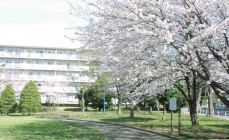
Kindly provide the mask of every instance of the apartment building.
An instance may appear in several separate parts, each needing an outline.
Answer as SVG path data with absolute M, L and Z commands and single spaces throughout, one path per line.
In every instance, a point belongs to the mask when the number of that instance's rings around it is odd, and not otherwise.
M 85 53 L 86 52 L 81 52 L 75 48 L 69 48 L 65 47 L 61 48 L 46 47 L 26 46 L 12 46 L 0 45 L 0 83 L 1 81 L 0 90 L 2 91 L 7 83 L 12 83 L 15 90 L 17 97 L 20 98 L 20 93 L 23 88 L 27 82 L 31 80 L 36 82 L 37 85 L 41 94 L 42 103 L 51 102 L 58 104 L 78 104 L 78 99 L 75 99 L 75 94 L 80 87 L 85 84 L 95 81 L 97 75 L 91 71 L 96 67 L 91 63 L 93 62 L 88 61 L 90 56 Z

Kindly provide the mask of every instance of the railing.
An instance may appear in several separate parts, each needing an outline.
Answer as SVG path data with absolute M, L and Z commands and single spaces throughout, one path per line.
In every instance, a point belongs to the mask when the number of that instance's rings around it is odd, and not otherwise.
M 229 119 L 229 111 L 227 110 L 214 110 L 215 117 L 216 116 L 221 118 L 225 118 Z M 206 116 L 209 116 L 209 110 L 205 108 L 200 108 L 202 109 L 198 109 L 197 112 L 198 114 Z M 185 113 L 188 113 L 189 112 L 189 108 L 182 108 L 181 111 Z
M 34 70 L 49 70 L 56 71 L 54 70 L 59 71 L 85 71 L 90 69 L 89 66 L 70 66 L 70 67 L 66 65 L 55 65 L 39 64 L 21 64 L 11 63 L 9 64 L 5 64 L 4 67 L 2 66 L 0 66 L 0 68 L 8 68 L 13 69 L 17 69 L 21 70 L 19 69 Z
M 45 59 L 49 60 L 47 59 L 62 60 L 80 60 L 85 61 L 89 59 L 90 58 L 92 58 L 87 56 L 74 55 L 70 55 L 70 56 L 67 54 L 47 54 L 31 53 L 15 53 L 1 52 L 0 55 L 0 57 L 16 58 L 21 58 L 36 59 Z

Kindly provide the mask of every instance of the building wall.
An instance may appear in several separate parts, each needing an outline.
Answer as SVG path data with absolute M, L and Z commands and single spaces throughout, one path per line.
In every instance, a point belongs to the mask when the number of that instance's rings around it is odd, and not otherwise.
M 89 72 L 92 68 L 88 62 L 89 56 L 84 55 L 75 49 L 73 48 L 54 48 L 50 47 L 18 46 L 0 46 L 0 66 L 1 72 L 0 76 L 1 82 L 1 91 L 7 83 L 11 83 L 15 88 L 18 98 L 20 97 L 20 93 L 23 87 L 27 82 L 31 80 L 36 82 L 38 86 L 41 96 L 42 103 L 48 102 L 54 102 L 60 104 L 78 104 L 78 100 L 74 98 L 77 90 L 81 86 L 90 82 L 94 82 L 96 79 L 96 75 Z

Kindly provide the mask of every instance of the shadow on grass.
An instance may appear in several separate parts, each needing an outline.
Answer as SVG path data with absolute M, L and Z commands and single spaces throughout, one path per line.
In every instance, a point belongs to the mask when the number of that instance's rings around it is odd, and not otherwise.
M 38 121 L 38 122 L 21 125 L 16 125 L 15 127 L 7 129 L 8 133 L 10 132 L 14 138 L 15 139 L 77 139 L 106 139 L 106 137 L 102 134 L 97 131 L 74 123 L 59 121 Z
M 11 114 L 7 116 L 10 116 L 15 117 L 28 116 L 32 116 L 34 115 L 21 114 Z
M 227 124 L 223 125 L 219 125 L 215 124 L 216 125 L 208 125 L 192 126 L 188 126 L 182 128 L 182 136 L 188 139 L 188 138 L 201 139 L 228 139 L 229 137 L 229 125 Z
M 152 118 L 148 118 L 136 117 L 131 119 L 130 117 L 118 117 L 120 118 L 108 119 L 100 119 L 101 121 L 110 122 L 117 123 L 121 123 L 136 122 L 147 122 L 155 120 Z
M 81 112 L 81 108 L 65 108 L 64 111 L 75 112 Z
M 73 112 L 82 112 L 82 108 L 76 107 L 78 108 L 65 108 L 64 111 Z M 85 112 L 99 112 L 97 110 L 93 109 L 86 110 L 85 108 Z
M 216 128 L 220 128 L 228 131 L 229 133 L 229 124 L 217 125 L 218 124 L 214 125 L 204 125 L 206 126 L 215 127 Z M 228 135 L 229 135 L 229 134 L 228 133 Z

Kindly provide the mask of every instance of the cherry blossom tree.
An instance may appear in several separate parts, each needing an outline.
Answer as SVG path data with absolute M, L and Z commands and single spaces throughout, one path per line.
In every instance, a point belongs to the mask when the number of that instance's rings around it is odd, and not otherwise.
M 200 95 L 198 81 L 204 81 L 210 85 L 218 97 L 225 105 L 229 106 L 229 102 L 223 94 L 228 94 L 228 84 L 229 79 L 228 72 L 228 33 L 229 11 L 228 13 L 229 2 L 222 0 L 155 0 L 151 1 L 145 0 L 138 1 L 134 0 L 102 0 L 90 1 L 84 0 L 85 5 L 78 5 L 71 4 L 71 13 L 76 16 L 86 19 L 89 23 L 84 27 L 74 27 L 76 37 L 73 39 L 82 41 L 85 45 L 83 49 L 94 51 L 97 59 L 103 63 L 103 69 L 112 73 L 117 73 L 118 77 L 123 79 L 124 83 L 130 87 L 131 96 L 134 98 L 145 96 L 151 97 L 162 93 L 166 89 L 177 83 L 178 81 L 183 80 L 188 88 L 188 98 L 193 103 L 189 103 L 190 109 L 190 116 L 194 125 L 198 124 L 196 116 L 196 107 L 197 95 Z M 185 92 L 183 96 L 187 96 Z

